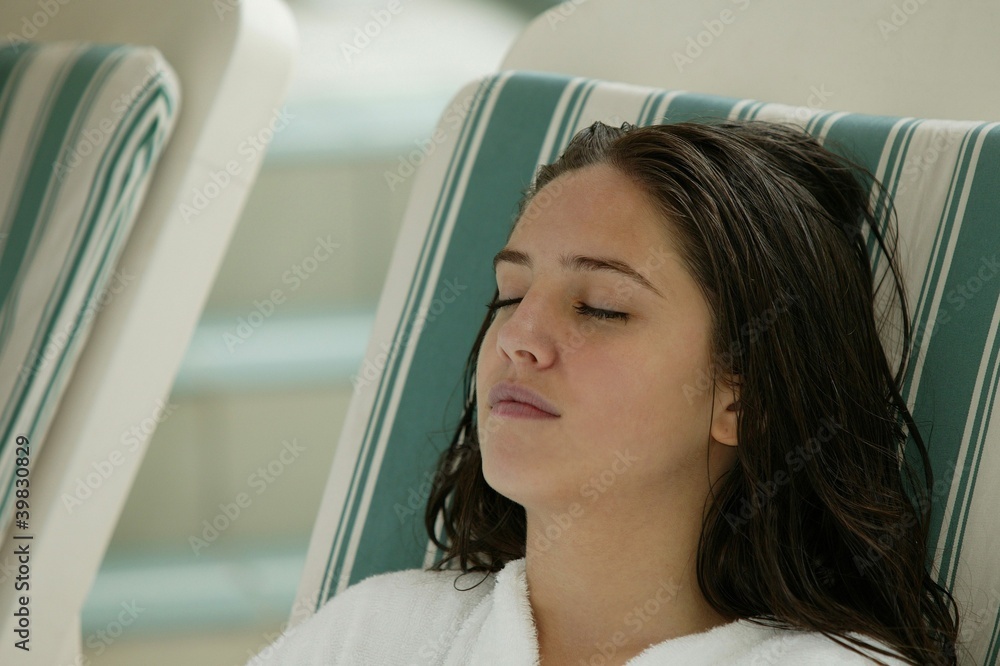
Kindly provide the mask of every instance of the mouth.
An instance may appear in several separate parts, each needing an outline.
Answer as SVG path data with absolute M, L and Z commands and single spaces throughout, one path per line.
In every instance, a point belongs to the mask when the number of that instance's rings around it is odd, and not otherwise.
M 519 418 L 532 418 L 539 419 L 560 417 L 558 410 L 540 394 L 527 386 L 509 381 L 501 381 L 494 385 L 489 392 L 488 401 L 492 415 Z
M 496 416 L 515 418 L 542 419 L 552 419 L 559 418 L 557 415 L 547 412 L 527 403 L 510 400 L 496 402 L 491 409 L 491 413 Z

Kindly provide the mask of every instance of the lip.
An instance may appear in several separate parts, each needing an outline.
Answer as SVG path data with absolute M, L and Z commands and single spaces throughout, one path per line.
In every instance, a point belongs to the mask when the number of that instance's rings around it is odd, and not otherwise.
M 488 403 L 490 407 L 497 415 L 536 418 L 553 418 L 561 416 L 554 406 L 533 390 L 525 386 L 508 381 L 500 381 L 489 390 Z

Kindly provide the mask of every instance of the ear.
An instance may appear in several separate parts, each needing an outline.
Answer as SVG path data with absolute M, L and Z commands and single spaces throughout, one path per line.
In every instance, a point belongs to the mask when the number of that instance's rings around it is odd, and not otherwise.
M 737 433 L 738 417 L 740 408 L 739 397 L 739 378 L 735 377 L 727 381 L 718 382 L 715 391 L 715 401 L 713 407 L 713 417 L 711 429 L 711 437 L 724 445 L 733 446 L 738 446 Z

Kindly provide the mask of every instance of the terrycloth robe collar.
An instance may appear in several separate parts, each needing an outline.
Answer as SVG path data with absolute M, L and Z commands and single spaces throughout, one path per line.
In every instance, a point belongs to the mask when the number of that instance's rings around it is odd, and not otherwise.
M 525 558 L 508 562 L 496 576 L 493 593 L 485 597 L 475 608 L 460 630 L 445 661 L 445 666 L 463 666 L 467 664 L 519 664 L 537 666 L 539 662 L 537 634 L 528 597 Z
M 491 666 L 497 664 L 523 664 L 527 666 L 538 666 L 539 658 L 537 634 L 528 595 L 525 558 L 508 562 L 496 576 L 493 592 L 482 599 L 461 627 L 444 661 L 445 666 Z M 723 663 L 743 653 L 749 648 L 777 635 L 778 630 L 739 620 L 699 633 L 681 637 L 650 646 L 628 662 L 628 666 L 649 666 L 667 663 L 705 664 Z

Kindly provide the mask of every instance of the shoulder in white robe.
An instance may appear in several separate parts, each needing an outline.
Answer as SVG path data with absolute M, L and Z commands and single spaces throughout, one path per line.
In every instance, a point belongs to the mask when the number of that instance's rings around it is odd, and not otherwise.
M 538 666 L 537 635 L 528 599 L 524 558 L 509 562 L 496 574 L 409 570 L 375 575 L 349 587 L 328 601 L 316 614 L 289 630 L 248 662 L 246 666 L 438 666 L 486 666 L 511 665 Z M 817 632 L 794 631 L 761 626 L 747 620 L 738 620 L 700 633 L 683 636 L 652 645 L 627 662 L 627 666 L 655 666 L 673 664 L 688 666 L 805 666 L 822 665 L 865 666 L 876 663 L 844 647 Z M 606 664 L 616 646 L 607 638 L 595 641 L 591 664 Z M 870 650 L 869 654 L 892 666 L 904 666 L 908 663 Z M 866 643 L 887 647 L 867 636 Z

